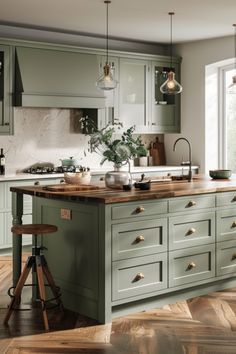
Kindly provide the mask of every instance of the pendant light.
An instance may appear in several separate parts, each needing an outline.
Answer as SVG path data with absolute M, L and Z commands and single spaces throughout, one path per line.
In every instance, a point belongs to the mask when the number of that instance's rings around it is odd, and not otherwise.
M 181 93 L 182 91 L 182 87 L 175 79 L 175 74 L 172 69 L 172 18 L 175 13 L 173 12 L 169 12 L 168 15 L 170 15 L 170 53 L 171 59 L 170 66 L 170 70 L 167 75 L 167 80 L 161 85 L 160 90 L 163 94 L 171 95 L 175 95 Z
M 230 94 L 236 94 L 236 75 L 234 72 L 234 75 L 232 77 L 232 83 L 228 86 L 227 93 Z M 234 69 L 236 72 L 236 24 L 233 24 L 234 30 Z
M 105 0 L 104 2 L 106 5 L 106 62 L 104 67 L 103 68 L 103 73 L 98 79 L 96 82 L 96 85 L 99 89 L 104 90 L 110 90 L 114 89 L 117 85 L 117 80 L 113 78 L 112 71 L 111 73 L 111 68 L 108 62 L 108 7 L 111 2 L 110 0 Z

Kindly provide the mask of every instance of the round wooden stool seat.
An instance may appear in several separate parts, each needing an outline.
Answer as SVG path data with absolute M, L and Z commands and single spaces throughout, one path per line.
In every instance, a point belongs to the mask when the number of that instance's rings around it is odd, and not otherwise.
M 34 235 L 41 234 L 53 233 L 57 231 L 58 230 L 57 226 L 48 224 L 25 224 L 21 225 L 13 225 L 11 229 L 12 233 L 19 235 L 24 234 L 30 234 Z

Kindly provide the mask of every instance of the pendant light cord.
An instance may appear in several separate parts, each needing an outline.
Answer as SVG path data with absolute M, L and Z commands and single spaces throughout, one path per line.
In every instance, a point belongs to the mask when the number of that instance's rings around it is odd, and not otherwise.
M 170 64 L 170 72 L 172 69 L 172 49 L 173 45 L 172 36 L 172 16 L 176 13 L 172 12 L 167 13 L 170 15 L 170 55 L 171 59 Z
M 108 13 L 108 5 L 112 2 L 108 0 L 104 1 L 104 2 L 106 5 L 106 63 L 108 66 L 108 37 L 109 39 L 108 34 L 108 16 L 109 18 Z

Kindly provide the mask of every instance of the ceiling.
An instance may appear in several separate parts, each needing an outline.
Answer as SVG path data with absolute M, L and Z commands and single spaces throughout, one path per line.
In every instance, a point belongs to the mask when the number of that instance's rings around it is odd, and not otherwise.
M 110 37 L 128 39 L 149 42 L 169 43 L 170 37 L 170 16 L 168 16 L 168 11 L 174 11 L 175 15 L 173 18 L 173 42 L 176 43 L 232 35 L 234 32 L 232 25 L 236 20 L 236 0 L 120 0 L 113 0 L 109 6 L 109 33 Z M 15 25 L 31 28 L 35 28 L 59 31 L 76 34 L 90 34 L 100 36 L 105 35 L 106 13 L 106 8 L 103 0 L 4 0 L 0 0 L 1 9 L 0 16 L 0 24 Z

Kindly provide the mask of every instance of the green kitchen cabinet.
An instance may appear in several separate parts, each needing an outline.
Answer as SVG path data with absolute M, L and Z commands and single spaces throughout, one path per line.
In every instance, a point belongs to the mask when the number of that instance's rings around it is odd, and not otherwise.
M 13 75 L 12 76 L 13 68 L 13 51 L 11 46 L 5 45 L 0 44 L 0 134 L 8 135 L 13 133 L 13 119 L 12 96 L 13 83 L 12 79 Z
M 170 71 L 169 63 L 165 61 L 152 61 L 152 89 L 151 124 L 151 128 L 153 132 L 166 133 L 180 133 L 180 94 L 174 95 L 166 95 L 161 93 L 160 88 L 163 83 L 167 80 L 167 76 L 169 69 Z M 179 81 L 180 79 L 180 74 L 179 69 L 180 65 L 174 62 L 173 69 L 176 75 L 176 80 Z
M 151 96 L 150 87 L 150 63 L 148 60 L 144 60 L 131 58 L 125 58 L 121 57 L 119 61 L 120 65 L 119 70 L 119 119 L 125 127 L 129 127 L 135 125 L 136 129 L 136 132 L 144 132 L 149 129 L 150 105 Z

